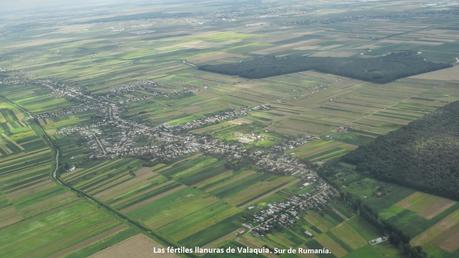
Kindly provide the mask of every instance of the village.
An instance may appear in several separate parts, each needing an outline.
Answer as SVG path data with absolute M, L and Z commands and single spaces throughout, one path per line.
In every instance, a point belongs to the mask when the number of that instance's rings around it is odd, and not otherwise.
M 230 161 L 237 161 L 248 158 L 261 169 L 277 174 L 290 175 L 301 175 L 312 182 L 317 176 L 311 176 L 312 171 L 303 163 L 298 161 L 289 155 L 282 152 L 318 138 L 311 136 L 307 136 L 293 140 L 289 140 L 266 151 L 262 150 L 250 152 L 241 144 L 224 142 L 205 136 L 186 133 L 186 131 L 245 116 L 251 111 L 268 110 L 272 107 L 267 104 L 254 107 L 222 112 L 189 122 L 182 126 L 170 126 L 166 124 L 161 124 L 155 127 L 151 127 L 121 118 L 119 106 L 107 100 L 106 96 L 92 96 L 86 95 L 76 88 L 68 88 L 54 84 L 48 80 L 42 84 L 53 91 L 56 95 L 63 96 L 82 102 L 93 110 L 101 111 L 104 118 L 92 125 L 60 129 L 59 134 L 68 135 L 77 133 L 87 140 L 89 147 L 93 152 L 90 158 L 107 158 L 111 159 L 125 157 L 147 157 L 164 161 L 171 161 L 188 154 L 200 151 L 207 154 L 221 156 Z M 122 88 L 121 92 L 139 87 L 146 88 L 156 87 L 157 83 L 149 82 L 133 83 Z M 135 140 L 137 136 L 148 137 L 150 141 L 143 145 Z M 36 116 L 40 118 L 54 118 L 47 113 Z M 110 131 L 109 135 L 103 132 Z M 66 114 L 65 110 L 61 113 Z
M 74 104 L 57 112 L 47 112 L 36 114 L 34 118 L 43 122 L 46 119 L 54 119 L 71 114 L 92 110 L 98 114 L 99 119 L 88 124 L 74 127 L 68 127 L 58 130 L 59 135 L 78 135 L 83 138 L 91 151 L 90 158 L 95 159 L 114 159 L 126 157 L 133 157 L 164 162 L 170 162 L 191 154 L 200 152 L 205 154 L 222 158 L 228 163 L 236 167 L 240 164 L 252 164 L 261 171 L 279 175 L 290 175 L 300 178 L 299 184 L 303 187 L 312 186 L 312 192 L 294 195 L 285 200 L 269 204 L 267 208 L 255 213 L 251 219 L 251 225 L 246 225 L 254 234 L 262 235 L 272 230 L 277 225 L 287 226 L 292 224 L 297 220 L 300 213 L 310 209 L 319 209 L 326 206 L 327 202 L 336 195 L 336 190 L 317 175 L 312 165 L 303 162 L 286 152 L 294 148 L 320 138 L 313 136 L 304 136 L 292 139 L 287 139 L 268 149 L 249 150 L 242 143 L 225 142 L 206 135 L 199 135 L 188 132 L 191 130 L 242 117 L 254 111 L 270 110 L 271 106 L 267 104 L 219 112 L 188 122 L 183 125 L 171 126 L 167 124 L 161 124 L 154 127 L 122 118 L 121 112 L 123 102 L 115 102 L 111 101 L 114 97 L 141 89 L 152 93 L 156 96 L 165 96 L 158 93 L 158 84 L 151 81 L 136 82 L 116 89 L 107 94 L 99 95 L 90 95 L 76 87 L 71 87 L 49 80 L 42 80 L 33 82 L 50 90 L 54 95 L 67 98 Z M 76 169 L 72 163 L 66 173 L 73 173 Z

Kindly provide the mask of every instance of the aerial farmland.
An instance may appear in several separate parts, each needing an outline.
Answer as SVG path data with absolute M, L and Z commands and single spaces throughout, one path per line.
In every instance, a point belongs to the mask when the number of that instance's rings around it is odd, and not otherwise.
M 0 17 L 0 257 L 243 257 L 442 258 L 459 257 L 459 205 L 453 188 L 459 175 L 456 164 L 459 87 L 458 67 L 459 59 L 459 3 L 455 1 L 280 1 L 263 0 L 213 1 L 107 1 L 66 4 L 47 1 L 41 7 L 6 3 Z M 446 189 L 433 171 L 443 171 L 450 183 Z M 307 253 L 286 253 L 291 249 L 311 251 Z

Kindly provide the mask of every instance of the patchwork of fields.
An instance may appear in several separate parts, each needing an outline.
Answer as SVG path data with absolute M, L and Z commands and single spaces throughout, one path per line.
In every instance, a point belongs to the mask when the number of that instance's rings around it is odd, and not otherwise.
M 234 170 L 226 168 L 223 162 L 215 158 L 201 155 L 197 155 L 169 164 L 160 163 L 151 167 L 143 167 L 138 160 L 121 160 L 102 162 L 87 169 L 83 169 L 77 173 L 68 173 L 62 176 L 63 180 L 75 187 L 93 196 L 153 230 L 157 234 L 173 243 L 178 243 L 190 246 L 198 245 L 203 246 L 216 239 L 231 233 L 241 227 L 241 215 L 245 207 L 252 205 L 262 198 L 267 198 L 271 195 L 295 183 L 295 179 L 291 177 L 273 177 L 248 168 Z
M 271 174 L 249 162 L 234 165 L 226 157 L 195 152 L 169 160 L 162 160 L 148 155 L 94 159 L 94 148 L 101 148 L 119 135 L 121 139 L 116 147 L 121 149 L 132 141 L 145 148 L 156 144 L 128 124 L 129 133 L 120 133 L 115 127 L 104 136 L 96 125 L 111 118 L 114 112 L 126 121 L 151 126 L 177 126 L 229 110 L 249 109 L 244 116 L 201 125 L 188 133 L 247 148 L 249 153 L 271 150 L 290 140 L 308 136 L 313 140 L 297 145 L 286 145 L 284 154 L 295 157 L 315 169 L 335 161 L 353 150 L 459 99 L 457 64 L 459 56 L 457 7 L 443 2 L 421 1 L 349 1 L 337 4 L 332 1 L 307 2 L 303 1 L 214 1 L 197 0 L 148 4 L 135 3 L 57 9 L 59 17 L 43 10 L 28 14 L 27 18 L 7 12 L 0 19 L 0 253 L 13 257 L 100 257 L 133 256 L 132 251 L 147 255 L 149 247 L 163 245 L 219 247 L 228 246 L 329 248 L 333 254 L 323 256 L 345 258 L 406 257 L 388 242 L 373 245 L 368 242 L 385 234 L 337 199 L 321 210 L 310 210 L 297 214 L 298 219 L 291 227 L 279 226 L 264 235 L 256 235 L 245 223 L 253 213 L 295 195 L 309 193 L 314 188 L 294 176 Z M 459 204 L 455 201 L 362 176 L 344 163 L 333 181 L 377 212 L 378 216 L 407 235 L 413 246 L 421 246 L 432 258 L 459 257 Z M 339 61 L 342 71 L 294 69 L 299 72 L 269 77 L 253 75 L 254 69 L 243 70 L 250 79 L 199 70 L 199 66 L 206 64 L 241 66 L 242 61 L 270 54 L 280 60 L 289 55 L 311 60 Z M 417 65 L 424 66 L 441 63 L 452 68 L 406 77 L 429 69 L 406 72 L 410 65 L 382 67 L 367 60 L 381 60 L 408 51 Z M 371 74 L 387 84 L 370 83 L 365 76 L 350 76 L 349 62 L 358 64 L 360 73 Z M 55 152 L 44 133 L 60 151 L 57 175 L 68 187 L 53 181 L 51 174 L 55 167 Z M 107 110 L 92 106 L 91 98 L 107 100 Z M 79 128 L 86 134 L 63 134 L 61 129 Z M 151 83 L 153 91 L 132 86 L 146 81 Z M 395 78 L 381 78 L 381 71 L 392 70 Z M 85 93 L 86 99 L 71 98 L 68 93 Z M 258 105 L 268 105 L 270 109 L 250 110 Z M 96 146 L 87 145 L 88 139 L 96 139 Z M 57 89 L 45 85 L 57 81 Z M 176 94 L 184 89 L 187 94 Z
M 136 232 L 92 204 L 88 203 L 54 182 L 50 176 L 55 166 L 54 162 L 53 151 L 41 137 L 38 127 L 33 121 L 28 120 L 28 116 L 3 99 L 0 99 L 1 112 L 2 116 L 0 132 L 2 136 L 0 143 L 2 150 L 0 161 L 1 186 L 0 191 L 0 253 L 5 254 L 9 257 L 36 257 L 62 257 L 67 255 L 78 254 L 70 257 L 83 257 L 86 249 L 98 250 L 108 244 L 125 239 Z
M 349 192 L 359 198 L 376 212 L 380 218 L 392 225 L 393 225 L 411 239 L 411 244 L 415 246 L 420 246 L 433 257 L 455 257 L 459 253 L 459 248 L 457 240 L 456 229 L 458 225 L 457 215 L 459 211 L 459 203 L 455 201 L 441 197 L 421 192 L 401 186 L 364 177 L 360 175 L 347 165 L 341 165 L 342 172 L 335 175 L 332 180 L 338 183 Z

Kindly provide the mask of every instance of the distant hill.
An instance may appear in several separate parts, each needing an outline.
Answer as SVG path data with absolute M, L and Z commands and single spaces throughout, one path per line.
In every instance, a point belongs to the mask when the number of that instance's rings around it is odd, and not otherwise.
M 208 64 L 199 66 L 199 69 L 212 72 L 230 75 L 235 75 L 251 79 L 263 78 L 280 75 L 311 70 L 343 76 L 376 83 L 387 83 L 402 78 L 414 75 L 450 67 L 450 64 L 432 62 L 412 51 L 404 51 L 376 57 L 348 57 L 344 58 L 326 57 L 311 57 L 300 55 L 292 55 L 279 57 L 273 56 L 259 56 L 236 63 Z
M 376 178 L 386 180 L 413 187 L 418 189 L 459 200 L 459 102 L 454 102 L 440 109 L 429 115 L 387 135 L 379 137 L 371 144 L 361 147 L 345 156 L 343 160 L 356 166 L 357 171 Z

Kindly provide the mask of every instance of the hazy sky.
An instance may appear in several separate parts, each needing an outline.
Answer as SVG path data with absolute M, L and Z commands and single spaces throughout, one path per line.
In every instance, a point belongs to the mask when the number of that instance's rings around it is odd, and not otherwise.
M 39 8 L 42 9 L 44 8 L 61 7 L 65 8 L 74 6 L 95 5 L 111 3 L 132 2 L 128 0 L 0 0 L 0 10 L 4 11 L 19 10 L 29 9 L 28 10 Z

